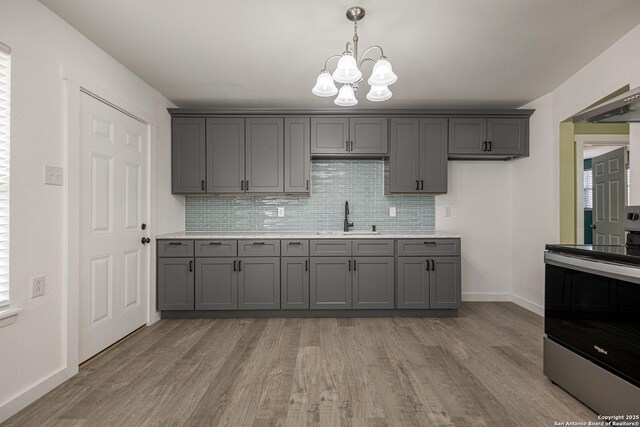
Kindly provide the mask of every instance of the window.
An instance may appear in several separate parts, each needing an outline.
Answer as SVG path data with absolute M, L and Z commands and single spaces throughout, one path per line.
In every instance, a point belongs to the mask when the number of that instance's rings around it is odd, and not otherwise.
M 10 119 L 10 49 L 0 42 L 0 307 L 5 306 L 9 304 L 9 191 Z
M 593 188 L 592 169 L 587 169 L 589 170 L 584 170 L 584 185 L 583 183 L 584 191 L 584 209 L 592 209 L 593 205 Z

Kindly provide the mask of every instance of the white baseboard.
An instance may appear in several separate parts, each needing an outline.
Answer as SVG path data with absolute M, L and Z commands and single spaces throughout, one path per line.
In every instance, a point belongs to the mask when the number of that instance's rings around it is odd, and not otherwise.
M 25 391 L 0 405 L 0 423 L 5 421 L 53 389 L 67 380 L 66 369 L 61 369 Z
M 533 302 L 525 298 L 515 295 L 512 296 L 512 301 L 516 304 L 543 317 L 544 317 L 544 307 L 541 305 Z
M 494 302 L 499 302 L 512 301 L 511 294 L 507 293 L 462 293 L 462 301 L 471 301 Z

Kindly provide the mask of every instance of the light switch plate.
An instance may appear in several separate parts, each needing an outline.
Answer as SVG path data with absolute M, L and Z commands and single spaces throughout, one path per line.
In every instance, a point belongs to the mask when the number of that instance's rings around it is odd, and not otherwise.
M 396 212 L 397 214 L 396 207 L 390 207 L 389 210 L 389 216 L 392 217 L 396 217 Z
M 45 286 L 46 278 L 43 274 L 43 276 L 39 276 L 35 277 L 32 278 L 32 298 L 33 298 L 45 295 Z
M 284 217 L 285 215 L 284 211 L 284 207 L 278 207 L 277 210 L 277 216 L 280 217 Z
M 47 165 L 45 165 L 45 178 L 44 182 L 46 185 L 50 185 L 63 186 L 63 168 Z

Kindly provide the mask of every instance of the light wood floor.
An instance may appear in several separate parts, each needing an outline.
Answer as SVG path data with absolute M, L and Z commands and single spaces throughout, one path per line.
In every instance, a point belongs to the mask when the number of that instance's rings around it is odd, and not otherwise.
M 6 422 L 11 426 L 70 425 L 85 426 L 108 425 L 228 425 L 232 426 L 317 425 L 379 426 L 390 425 L 552 426 L 554 421 L 596 421 L 596 414 L 544 378 L 542 371 L 543 319 L 511 303 L 464 303 L 458 318 L 283 319 L 163 320 L 141 331 L 110 350 L 82 369 L 78 374 Z

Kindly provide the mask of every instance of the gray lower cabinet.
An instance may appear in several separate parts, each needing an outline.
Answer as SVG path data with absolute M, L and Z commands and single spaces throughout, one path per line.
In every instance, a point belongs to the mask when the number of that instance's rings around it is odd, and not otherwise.
M 431 257 L 429 288 L 430 303 L 429 307 L 433 309 L 454 309 L 459 307 L 461 303 L 461 261 L 460 257 Z
M 247 309 L 251 310 L 266 309 L 280 309 L 280 257 L 257 257 L 255 258 L 242 258 L 238 259 L 238 309 Z
M 427 260 L 422 257 L 397 257 L 397 308 L 408 309 L 429 309 L 429 272 L 427 269 Z
M 207 118 L 206 123 L 206 145 L 207 193 L 239 193 L 244 191 L 245 169 L 245 118 Z
M 529 151 L 529 119 L 520 117 L 512 118 L 499 117 L 491 118 L 474 118 L 449 118 L 449 132 L 448 153 L 450 159 L 477 159 L 488 158 L 507 159 L 516 157 L 527 156 Z
M 172 194 L 183 194 L 206 193 L 206 159 L 205 118 L 172 118 Z
M 390 309 L 394 308 L 394 290 L 395 286 L 394 257 L 353 257 L 353 297 L 352 308 L 357 309 Z
M 281 303 L 281 309 L 285 310 L 290 309 L 309 309 L 309 257 L 283 257 L 281 260 L 281 287 L 280 291 Z
M 397 280 L 397 308 L 410 309 L 457 309 L 461 303 L 460 297 L 461 289 L 461 264 L 460 257 L 397 257 L 398 269 Z
M 157 297 L 157 306 L 159 310 L 194 310 L 194 258 L 158 258 Z
M 307 117 L 295 117 L 293 118 L 285 118 L 284 141 L 284 192 L 306 194 L 310 193 L 310 129 L 310 119 Z
M 237 294 L 238 276 L 236 271 L 237 261 L 233 258 L 196 258 L 195 281 L 195 310 L 238 310 Z
M 400 193 L 415 193 L 434 194 L 447 192 L 447 164 L 448 160 L 447 147 L 447 118 L 392 118 L 391 123 L 391 146 L 390 150 L 388 182 L 386 188 L 387 194 Z
M 310 257 L 310 309 L 350 309 L 352 305 L 352 280 L 350 268 L 351 264 L 351 258 L 343 257 Z

